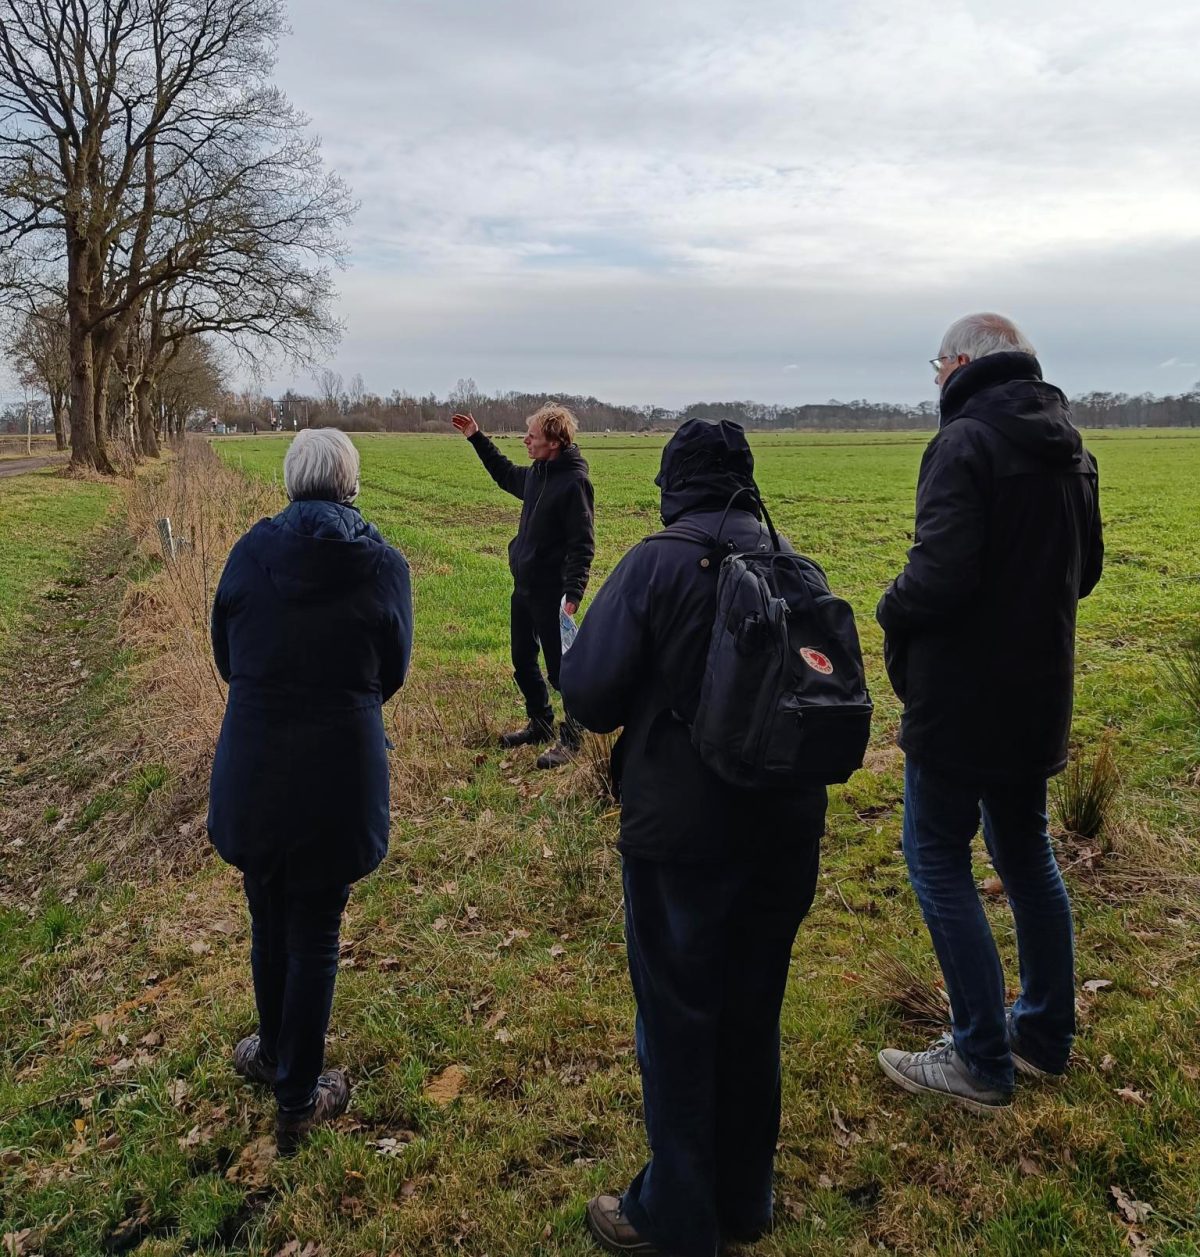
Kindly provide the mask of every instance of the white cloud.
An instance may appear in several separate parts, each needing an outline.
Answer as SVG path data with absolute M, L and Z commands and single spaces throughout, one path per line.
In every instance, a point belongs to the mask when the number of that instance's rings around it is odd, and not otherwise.
M 350 179 L 363 205 L 352 239 L 355 269 L 342 286 L 350 332 L 339 361 L 380 387 L 443 388 L 460 374 L 520 376 L 529 388 L 593 379 L 615 394 L 657 399 L 723 385 L 766 397 L 803 326 L 817 361 L 832 353 L 841 373 L 820 395 L 903 387 L 901 376 L 871 367 L 910 343 L 923 360 L 946 322 L 968 308 L 1002 305 L 1103 377 L 1115 369 L 1088 329 L 1122 307 L 1129 387 L 1138 385 L 1143 328 L 1176 342 L 1195 322 L 1195 302 L 1175 272 L 1157 268 L 1197 242 L 1200 81 L 1194 72 L 1200 10 L 1175 0 L 1130 18 L 1123 1 L 1014 1 L 995 13 L 965 0 L 854 0 L 837 8 L 806 0 L 707 0 L 564 5 L 554 0 L 455 0 L 439 5 L 396 4 L 388 0 L 291 0 L 294 35 L 282 51 L 280 81 L 323 134 L 328 159 Z M 1095 294 L 1094 276 L 1118 270 L 1133 287 Z M 809 387 L 808 357 L 801 354 L 788 388 Z M 421 355 L 385 350 L 385 343 L 422 347 Z M 905 392 L 929 387 L 924 373 Z

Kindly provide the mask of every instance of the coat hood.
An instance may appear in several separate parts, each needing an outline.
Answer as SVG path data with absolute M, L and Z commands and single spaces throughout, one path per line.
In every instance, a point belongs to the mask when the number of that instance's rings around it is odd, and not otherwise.
M 375 528 L 364 519 L 356 508 L 328 501 L 306 500 L 294 502 L 276 517 L 259 521 L 244 538 L 252 559 L 270 580 L 281 598 L 291 601 L 312 601 L 326 599 L 375 578 L 389 546 Z
M 1013 352 L 988 355 L 961 367 L 948 378 L 940 399 L 942 427 L 965 414 L 988 425 L 1007 440 L 1048 463 L 1069 464 L 1083 457 L 1083 441 L 1070 419 L 1069 401 L 1059 389 L 1045 382 L 1037 359 L 1031 354 Z
M 666 526 L 685 514 L 706 509 L 724 509 L 740 488 L 753 491 L 741 495 L 735 505 L 758 516 L 758 489 L 753 475 L 754 459 L 742 426 L 730 420 L 712 421 L 693 419 L 682 424 L 663 450 L 660 471 L 655 481 L 661 491 L 661 518 Z
M 544 465 L 547 474 L 557 474 L 569 472 L 585 477 L 589 474 L 589 467 L 578 446 L 573 443 L 561 448 L 557 458 L 545 460 Z

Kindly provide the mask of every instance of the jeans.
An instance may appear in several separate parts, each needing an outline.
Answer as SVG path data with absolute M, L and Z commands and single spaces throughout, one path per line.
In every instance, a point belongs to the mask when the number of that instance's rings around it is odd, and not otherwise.
M 1066 1066 L 1075 1030 L 1074 956 L 1071 905 L 1048 838 L 1045 779 L 977 783 L 907 760 L 902 844 L 911 879 L 935 948 L 951 1003 L 953 1043 L 970 1070 L 984 1083 L 1006 1091 L 1014 1086 L 1014 1070 L 1005 1021 L 1005 985 L 999 957 L 971 871 L 971 845 L 982 815 L 984 841 L 1005 889 L 1016 926 L 1021 990 L 1013 1008 L 1013 1033 L 1024 1055 L 1039 1067 L 1058 1072 Z
M 544 658 L 550 686 L 558 690 L 561 659 L 561 644 L 559 622 L 560 596 L 553 592 L 527 595 L 514 591 L 511 600 L 510 623 L 511 656 L 514 670 L 514 678 L 525 700 L 527 717 L 552 724 L 554 715 L 546 679 L 539 665 L 539 648 Z
M 678 863 L 623 857 L 628 960 L 637 1006 L 636 1040 L 651 1158 L 623 1195 L 623 1211 L 642 1237 L 677 1257 L 715 1257 L 722 1240 L 751 1240 L 770 1227 L 773 1201 L 773 1162 L 780 1117 L 780 1016 L 794 936 L 813 899 L 818 862 L 816 841 L 768 858 Z
M 244 885 L 251 916 L 251 963 L 259 1021 L 260 1054 L 265 1063 L 276 1065 L 275 1095 L 282 1112 L 305 1113 L 315 1101 L 337 972 L 340 922 L 349 894 L 349 885 L 300 890 L 288 886 L 283 873 L 267 881 L 245 874 Z

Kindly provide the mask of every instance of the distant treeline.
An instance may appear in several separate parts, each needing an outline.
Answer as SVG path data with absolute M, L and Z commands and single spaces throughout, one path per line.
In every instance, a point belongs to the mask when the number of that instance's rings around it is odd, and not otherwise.
M 585 432 L 625 432 L 671 429 L 687 419 L 733 420 L 752 430 L 850 430 L 883 431 L 931 429 L 937 426 L 937 404 L 931 400 L 914 405 L 839 400 L 790 406 L 743 401 L 698 402 L 679 409 L 611 404 L 590 396 L 537 393 L 482 394 L 470 380 L 460 381 L 447 398 L 413 396 L 396 391 L 385 398 L 366 392 L 357 378 L 344 390 L 339 376 L 323 372 L 320 395 L 307 396 L 290 391 L 277 400 L 247 393 L 226 395 L 216 418 L 241 431 L 280 425 L 287 430 L 307 426 L 336 426 L 351 432 L 447 432 L 454 412 L 471 412 L 486 432 L 522 432 L 527 416 L 546 402 L 563 403 L 573 410 Z M 1082 427 L 1200 427 L 1200 383 L 1186 394 L 1165 397 L 1092 392 L 1072 400 L 1075 422 Z

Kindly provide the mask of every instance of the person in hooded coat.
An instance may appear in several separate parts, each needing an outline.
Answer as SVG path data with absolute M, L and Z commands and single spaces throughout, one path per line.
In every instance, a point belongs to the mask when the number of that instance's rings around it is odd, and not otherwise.
M 451 422 L 468 440 L 496 485 L 522 501 L 518 532 L 509 544 L 508 557 L 514 586 L 510 606 L 511 654 L 515 680 L 525 702 L 527 724 L 521 728 L 501 735 L 499 742 L 505 748 L 540 744 L 554 740 L 554 713 L 547 684 L 558 691 L 561 655 L 560 608 L 569 618 L 576 613 L 586 591 L 594 550 L 594 495 L 587 464 L 574 441 L 578 424 L 571 410 L 548 403 L 528 418 L 524 442 L 531 464 L 519 468 L 498 449 L 469 414 L 455 414 Z M 573 758 L 580 748 L 580 730 L 566 709 L 557 742 L 536 759 L 539 769 L 559 768 Z M 545 662 L 546 676 L 539 667 L 539 650 Z
M 1033 348 L 1012 322 L 993 313 L 959 319 L 948 331 L 933 364 L 941 390 L 941 426 L 924 453 L 918 480 L 915 537 L 905 568 L 886 590 L 877 609 L 889 675 L 904 706 L 899 742 L 906 755 L 903 845 L 910 876 L 933 940 L 952 1006 L 952 1033 L 926 1052 L 882 1051 L 879 1064 L 906 1091 L 941 1093 L 976 1111 L 1006 1104 L 1014 1091 L 1014 1069 L 1033 1075 L 1060 1074 L 1067 1066 L 1075 1025 L 1073 940 L 1070 903 L 1047 835 L 1047 780 L 1066 766 L 1072 713 L 1076 609 L 1101 578 L 1103 549 L 1097 466 L 1071 423 L 1067 398 L 1044 380 Z M 1020 962 L 1021 993 L 1007 1015 L 1002 967 L 972 876 L 970 848 L 982 815 L 985 842 L 1014 914 Z
M 221 857 L 242 871 L 252 924 L 251 959 L 259 1027 L 235 1047 L 234 1065 L 245 1078 L 273 1086 L 278 1106 L 276 1133 L 281 1153 L 291 1153 L 312 1127 L 343 1112 L 350 1098 L 343 1071 L 323 1071 L 324 1046 L 337 970 L 340 921 L 352 883 L 376 868 L 388 850 L 389 776 L 382 706 L 404 683 L 413 635 L 408 563 L 351 504 L 358 491 L 359 454 L 346 435 L 334 429 L 300 431 L 284 460 L 284 482 L 291 504 L 275 518 L 261 520 L 233 546 L 216 591 L 211 620 L 214 660 L 230 691 L 212 768 L 208 832 Z
M 564 700 L 583 726 L 602 733 L 624 726 L 612 758 L 621 804 L 620 831 L 628 960 L 637 1007 L 636 1037 L 651 1158 L 620 1198 L 602 1194 L 588 1203 L 588 1223 L 596 1240 L 610 1251 L 713 1257 L 724 1242 L 753 1241 L 771 1225 L 773 1162 L 780 1115 L 779 1019 L 794 936 L 813 899 L 826 806 L 823 786 L 760 793 L 731 786 L 706 767 L 690 742 L 716 609 L 718 567 L 693 542 L 673 537 L 669 526 L 683 520 L 745 551 L 769 547 L 768 533 L 760 521 L 752 454 L 740 425 L 693 420 L 682 425 L 664 449 L 658 483 L 665 530 L 628 552 L 599 592 L 561 666 Z

